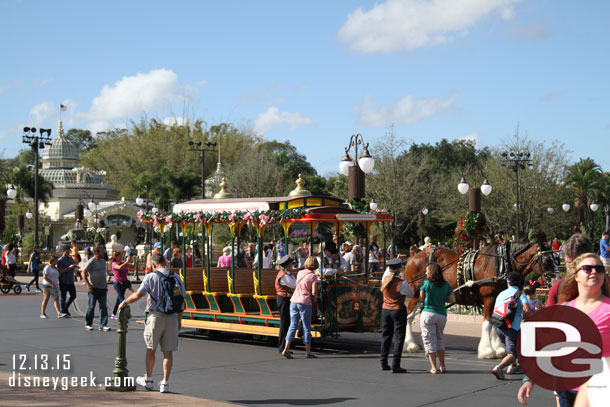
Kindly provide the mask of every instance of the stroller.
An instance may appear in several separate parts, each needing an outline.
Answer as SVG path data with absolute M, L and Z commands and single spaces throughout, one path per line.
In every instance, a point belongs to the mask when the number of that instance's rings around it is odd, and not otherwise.
M 22 284 L 9 275 L 2 273 L 0 281 L 0 291 L 5 294 L 8 294 L 12 289 L 16 295 L 21 294 L 22 290 Z

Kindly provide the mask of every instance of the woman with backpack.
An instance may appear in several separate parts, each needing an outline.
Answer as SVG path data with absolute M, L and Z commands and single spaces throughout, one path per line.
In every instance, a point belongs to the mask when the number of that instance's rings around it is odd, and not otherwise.
M 442 271 L 438 263 L 431 263 L 427 265 L 426 274 L 427 280 L 425 280 L 420 289 L 419 301 L 423 303 L 420 319 L 421 333 L 426 353 L 430 364 L 430 368 L 429 372 L 433 374 L 446 372 L 445 359 L 445 350 L 443 338 L 443 333 L 447 318 L 447 314 L 445 306 L 445 302 L 454 303 L 455 299 L 451 286 L 444 278 Z M 437 356 L 439 361 L 439 370 L 436 366 L 436 362 Z

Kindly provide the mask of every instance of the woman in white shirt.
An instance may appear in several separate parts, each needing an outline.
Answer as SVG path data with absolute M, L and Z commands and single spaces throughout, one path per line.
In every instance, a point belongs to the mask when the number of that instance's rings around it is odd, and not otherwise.
M 50 297 L 53 297 L 54 304 L 58 317 L 60 316 L 59 297 L 59 272 L 56 267 L 58 258 L 54 255 L 50 260 L 48 265 L 44 267 L 42 284 L 43 292 L 43 301 L 41 307 L 41 313 L 40 318 L 46 319 L 46 307 Z

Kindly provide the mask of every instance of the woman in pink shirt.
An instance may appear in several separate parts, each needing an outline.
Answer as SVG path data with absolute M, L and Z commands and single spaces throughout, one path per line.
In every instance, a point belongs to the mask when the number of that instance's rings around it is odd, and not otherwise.
M 297 278 L 296 287 L 292 296 L 290 306 L 290 326 L 287 333 L 284 350 L 281 355 L 289 359 L 293 359 L 290 350 L 291 342 L 294 341 L 299 319 L 302 321 L 303 333 L 303 341 L 305 345 L 306 354 L 306 358 L 317 358 L 311 351 L 311 329 L 312 305 L 317 296 L 318 289 L 317 285 L 318 279 L 315 273 L 319 266 L 317 258 L 309 256 L 305 262 L 305 268 L 297 273 Z
M 114 251 L 112 257 L 113 284 L 117 297 L 111 317 L 111 319 L 117 319 L 117 312 L 119 304 L 124 301 L 126 289 L 129 289 L 133 292 L 128 276 L 128 267 L 134 267 L 135 265 L 130 255 L 124 262 L 123 259 L 123 251 Z
M 610 286 L 606 277 L 604 266 L 599 256 L 593 253 L 586 253 L 577 257 L 568 267 L 565 279 L 561 287 L 559 297 L 559 303 L 564 303 L 568 306 L 574 307 L 587 314 L 596 325 L 602 338 L 602 357 L 610 357 Z M 557 391 L 560 401 L 564 396 L 569 405 L 573 405 L 576 394 L 576 389 L 569 391 Z
M 227 247 L 226 247 L 224 248 L 223 249 L 223 256 L 218 257 L 218 262 L 217 267 L 220 268 L 230 268 L 231 266 L 231 248 Z

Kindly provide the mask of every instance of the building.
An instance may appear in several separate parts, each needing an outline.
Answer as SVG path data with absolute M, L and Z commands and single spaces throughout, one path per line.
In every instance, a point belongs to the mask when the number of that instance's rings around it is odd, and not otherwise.
M 118 234 L 122 243 L 132 242 L 136 244 L 137 228 L 142 227 L 137 220 L 136 212 L 140 209 L 133 201 L 118 197 L 118 192 L 109 184 L 105 184 L 103 179 L 104 171 L 96 172 L 83 167 L 79 167 L 78 150 L 75 144 L 64 137 L 61 119 L 58 126 L 57 137 L 42 152 L 42 167 L 40 175 L 54 184 L 53 195 L 48 204 L 40 207 L 41 219 L 45 219 L 40 223 L 47 236 L 47 246 L 53 248 L 71 229 L 77 229 L 77 205 L 83 205 L 85 209 L 90 201 L 96 202 L 95 208 L 88 217 L 84 216 L 81 224 L 84 229 L 93 228 L 102 230 L 107 242 L 112 234 Z

